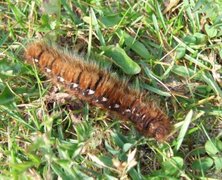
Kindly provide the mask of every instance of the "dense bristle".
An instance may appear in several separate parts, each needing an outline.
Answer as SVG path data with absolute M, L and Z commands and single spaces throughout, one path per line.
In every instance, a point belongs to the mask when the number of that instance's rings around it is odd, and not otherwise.
M 93 64 L 88 63 L 78 58 L 73 57 L 59 51 L 43 42 L 29 44 L 25 53 L 25 58 L 29 64 L 36 64 L 49 78 L 53 79 L 53 83 L 58 83 L 62 85 L 72 94 L 92 104 L 113 112 L 120 116 L 122 119 L 129 120 L 134 123 L 139 132 L 147 136 L 153 137 L 160 141 L 165 140 L 170 131 L 170 123 L 168 117 L 158 108 L 152 102 L 140 100 L 141 94 L 128 86 L 122 81 L 115 78 L 108 72 L 99 68 Z

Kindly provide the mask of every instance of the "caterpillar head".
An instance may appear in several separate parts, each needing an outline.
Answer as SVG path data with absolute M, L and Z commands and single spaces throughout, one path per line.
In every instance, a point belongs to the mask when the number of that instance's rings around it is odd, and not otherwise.
M 160 121 L 155 121 L 150 123 L 148 129 L 147 128 L 148 134 L 149 135 L 153 137 L 157 140 L 161 142 L 161 141 L 165 141 L 168 137 L 171 129 L 171 125 L 167 124 L 170 122 L 167 120 L 164 120 Z
M 24 54 L 24 58 L 25 58 L 27 62 L 31 64 L 36 63 L 39 61 L 39 58 L 41 54 L 43 51 L 43 46 L 41 42 L 36 42 L 38 43 L 31 44 L 28 46 Z

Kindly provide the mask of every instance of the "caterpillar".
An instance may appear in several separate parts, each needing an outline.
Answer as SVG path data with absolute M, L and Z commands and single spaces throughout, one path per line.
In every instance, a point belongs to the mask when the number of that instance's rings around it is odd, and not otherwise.
M 42 42 L 33 42 L 28 45 L 24 53 L 24 58 L 26 62 L 32 65 L 36 65 L 42 73 L 43 72 L 54 84 L 60 84 L 71 94 L 84 101 L 101 108 L 112 112 L 118 115 L 122 119 L 131 121 L 139 132 L 148 137 L 153 137 L 159 141 L 165 141 L 170 132 L 171 128 L 169 119 L 155 104 L 154 102 L 148 100 L 144 100 L 141 93 L 131 87 L 125 82 L 115 77 L 107 70 L 99 68 L 99 66 L 94 63 L 87 62 L 80 58 L 63 52 L 57 48 L 41 41 Z

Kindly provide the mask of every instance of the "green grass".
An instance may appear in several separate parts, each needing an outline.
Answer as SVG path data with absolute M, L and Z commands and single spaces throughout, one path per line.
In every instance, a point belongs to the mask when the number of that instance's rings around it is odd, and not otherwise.
M 168 10 L 163 13 L 165 8 L 163 1 L 148 0 L 132 1 L 101 1 L 97 0 L 79 1 L 26 1 L 22 0 L 16 1 L 0 1 L 0 140 L 0 179 L 55 179 L 59 177 L 63 179 L 210 179 L 222 179 L 222 67 L 222 27 L 221 12 L 222 4 L 220 0 L 183 0 L 178 2 L 171 8 L 172 3 L 167 5 Z M 118 119 L 95 107 L 91 107 L 87 104 L 65 94 L 61 91 L 56 93 L 51 85 L 36 69 L 25 64 L 22 54 L 27 43 L 43 37 L 72 51 L 74 48 L 84 53 L 86 58 L 95 60 L 103 66 L 110 69 L 121 77 L 129 79 L 132 85 L 147 93 L 169 116 L 174 126 L 171 140 L 163 143 L 158 143 L 154 139 L 141 136 L 130 123 L 122 122 Z M 118 57 L 113 57 L 113 53 L 120 53 Z M 120 56 L 124 58 L 118 60 Z

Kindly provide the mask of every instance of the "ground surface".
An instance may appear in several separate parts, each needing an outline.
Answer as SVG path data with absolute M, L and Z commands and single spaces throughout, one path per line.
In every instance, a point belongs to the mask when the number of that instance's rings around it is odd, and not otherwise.
M 21 0 L 13 1 L 0 1 L 0 121 L 0 179 L 55 179 L 59 177 L 65 179 L 184 179 L 222 179 L 222 107 L 222 59 L 222 16 L 221 12 L 222 4 L 220 0 L 182 0 L 156 1 L 152 0 L 128 1 L 71 1 L 25 1 Z M 122 122 L 108 113 L 81 101 L 77 100 L 51 84 L 45 77 L 34 68 L 25 64 L 22 54 L 27 43 L 44 37 L 72 52 L 83 53 L 85 58 L 94 59 L 120 77 L 129 79 L 130 83 L 143 91 L 161 107 L 170 117 L 174 126 L 171 138 L 168 142 L 160 143 L 151 138 L 145 138 L 138 133 L 130 123 Z M 112 61 L 110 57 L 104 54 L 104 48 L 116 45 L 128 54 L 122 65 L 118 60 Z M 137 64 L 137 68 L 128 69 L 129 57 Z

